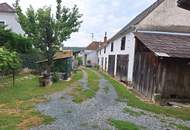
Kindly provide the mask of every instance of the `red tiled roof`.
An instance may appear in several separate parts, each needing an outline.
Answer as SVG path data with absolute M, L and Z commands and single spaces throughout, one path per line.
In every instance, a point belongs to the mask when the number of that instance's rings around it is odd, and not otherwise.
M 139 40 L 150 50 L 155 53 L 155 55 L 162 57 L 166 57 L 181 58 L 190 58 L 190 36 L 188 35 L 165 34 L 155 33 L 147 33 L 137 32 L 136 34 L 135 32 L 135 37 Z
M 11 7 L 11 6 L 6 3 L 1 3 L 0 6 L 0 12 L 4 12 L 15 13 L 15 9 Z
M 100 46 L 101 48 L 101 46 L 103 42 L 100 42 L 94 41 L 88 46 L 87 46 L 86 50 L 97 50 Z

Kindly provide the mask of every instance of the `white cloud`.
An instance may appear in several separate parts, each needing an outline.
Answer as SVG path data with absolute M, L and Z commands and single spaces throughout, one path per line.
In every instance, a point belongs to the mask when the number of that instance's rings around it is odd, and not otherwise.
M 106 31 L 108 32 L 108 36 L 111 37 L 120 29 L 126 25 L 129 21 L 155 1 L 156 0 L 140 0 L 142 1 L 136 0 L 87 0 L 63 0 L 63 4 L 69 7 L 71 7 L 75 4 L 79 7 L 80 11 L 83 15 L 83 23 L 81 27 L 79 32 L 77 33 L 72 34 L 71 39 L 70 39 L 65 42 L 64 41 L 65 46 L 87 46 L 91 41 L 91 33 L 94 33 L 95 38 L 94 39 L 99 41 L 103 39 L 105 30 Z M 53 6 L 55 11 L 56 0 L 21 0 L 21 4 L 22 8 L 26 9 L 30 4 L 36 9 L 45 6 Z M 0 2 L 7 2 L 11 4 L 15 1 L 13 0 L 0 0 Z

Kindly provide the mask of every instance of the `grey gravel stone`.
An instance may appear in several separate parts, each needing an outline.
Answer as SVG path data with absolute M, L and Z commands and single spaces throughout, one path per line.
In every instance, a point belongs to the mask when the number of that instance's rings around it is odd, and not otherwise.
M 144 127 L 150 130 L 175 130 L 175 127 L 171 129 L 171 124 L 182 124 L 190 127 L 190 122 L 185 122 L 181 120 L 167 117 L 162 115 L 158 115 L 138 109 L 127 106 L 128 103 L 115 101 L 118 97 L 116 92 L 113 86 L 99 74 L 101 78 L 99 82 L 100 88 L 95 97 L 84 102 L 80 104 L 75 104 L 77 103 L 72 102 L 72 98 L 67 93 L 67 91 L 61 92 L 56 93 L 47 97 L 51 100 L 47 103 L 39 104 L 35 107 L 43 114 L 48 115 L 56 118 L 56 121 L 49 125 L 42 125 L 38 127 L 32 128 L 29 130 L 105 130 L 103 129 L 115 130 L 115 128 L 109 125 L 108 120 L 112 118 L 118 120 L 128 121 Z M 146 114 L 139 116 L 132 116 L 128 113 L 123 113 L 123 109 L 127 107 L 132 110 L 138 112 L 142 112 Z M 88 83 L 87 81 L 88 77 L 87 73 L 83 70 L 84 76 L 80 82 L 84 89 L 88 89 Z M 60 98 L 64 96 L 64 100 Z M 109 86 L 109 89 L 104 88 Z M 68 90 L 69 92 L 73 90 Z

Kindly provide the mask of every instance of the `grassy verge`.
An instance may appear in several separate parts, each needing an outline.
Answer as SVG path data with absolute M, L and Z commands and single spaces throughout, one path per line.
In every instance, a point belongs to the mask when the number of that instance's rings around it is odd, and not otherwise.
M 146 129 L 141 126 L 136 125 L 130 122 L 125 121 L 115 120 L 111 119 L 110 121 L 109 119 L 110 125 L 111 125 L 118 129 L 119 130 L 144 130 Z
M 142 101 L 138 98 L 135 95 L 135 94 L 130 91 L 122 84 L 115 80 L 107 74 L 103 73 L 103 74 L 107 80 L 109 80 L 114 87 L 118 94 L 119 98 L 118 100 L 123 101 L 127 101 L 128 105 L 133 107 L 148 111 L 153 112 L 157 114 L 164 114 L 164 115 L 176 118 L 179 118 L 185 120 L 190 120 L 190 108 L 179 108 L 167 107 L 163 107 L 158 105 L 146 103 Z
M 7 79 L 7 83 L 5 85 L 2 80 L 0 83 L 1 84 L 0 91 L 0 129 L 7 130 L 14 130 L 27 129 L 28 127 L 35 126 L 39 125 L 44 123 L 47 124 L 53 121 L 54 119 L 50 118 L 52 117 L 45 116 L 36 111 L 34 107 L 37 103 L 45 102 L 48 100 L 44 98 L 44 95 L 53 93 L 54 92 L 61 91 L 68 87 L 70 84 L 80 79 L 81 79 L 82 75 L 81 71 L 78 71 L 77 73 L 73 75 L 72 80 L 68 82 L 64 81 L 61 81 L 49 87 L 44 88 L 40 88 L 38 84 L 38 77 L 32 75 L 24 76 L 18 76 L 15 87 L 12 87 L 11 80 L 11 78 Z
M 74 97 L 73 101 L 77 103 L 80 103 L 95 96 L 96 93 L 99 89 L 99 77 L 96 73 L 89 69 L 85 69 L 86 73 L 87 71 L 88 77 L 88 85 L 89 89 L 84 89 L 81 85 L 77 85 L 75 86 L 73 91 L 69 94 Z
M 180 125 L 176 125 L 176 127 L 180 130 L 190 130 L 190 128 L 186 126 Z

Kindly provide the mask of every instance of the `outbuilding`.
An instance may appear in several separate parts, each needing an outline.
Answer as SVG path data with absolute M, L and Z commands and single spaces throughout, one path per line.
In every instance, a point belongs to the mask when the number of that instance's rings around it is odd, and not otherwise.
M 58 51 L 54 56 L 54 64 L 52 69 L 54 70 L 52 71 L 60 74 L 60 79 L 66 79 L 71 76 L 72 67 L 73 57 L 73 52 L 69 50 L 66 50 L 62 51 Z M 39 72 L 42 73 L 47 69 L 47 64 L 48 60 L 46 58 L 45 60 L 39 61 L 37 63 L 39 67 Z
M 134 71 L 133 76 L 133 85 L 135 89 L 145 96 L 150 99 L 159 99 L 159 101 L 190 101 L 190 35 L 181 34 L 163 33 L 137 32 L 139 33 L 135 33 L 136 44 L 135 51 Z

